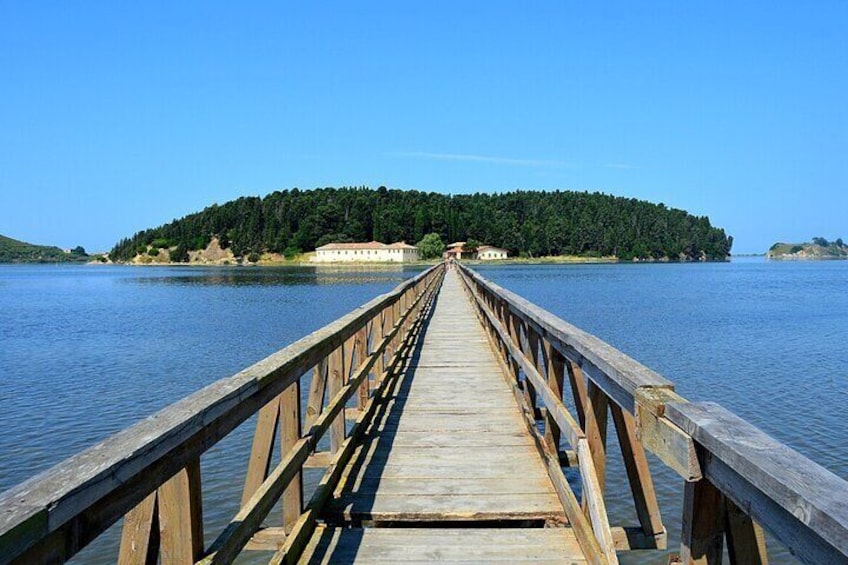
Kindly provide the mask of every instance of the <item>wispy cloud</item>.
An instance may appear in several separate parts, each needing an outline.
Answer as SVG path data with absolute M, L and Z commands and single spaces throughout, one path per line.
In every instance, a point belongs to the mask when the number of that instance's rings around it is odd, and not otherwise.
M 637 169 L 637 166 L 623 163 L 607 163 L 603 165 L 605 168 L 620 169 L 626 170 Z
M 437 160 L 473 162 L 519 166 L 534 167 L 568 167 L 573 165 L 563 161 L 551 160 L 526 159 L 466 154 L 422 152 L 399 152 L 390 154 L 391 156 L 400 157 Z

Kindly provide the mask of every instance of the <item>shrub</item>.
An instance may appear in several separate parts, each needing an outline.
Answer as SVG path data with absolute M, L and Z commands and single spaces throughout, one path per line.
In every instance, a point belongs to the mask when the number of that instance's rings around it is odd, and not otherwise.
M 155 247 L 151 247 L 151 248 L 147 250 L 147 254 L 152 257 L 158 256 L 160 253 L 159 248 Z
M 163 248 L 167 248 L 171 247 L 171 242 L 166 238 L 155 238 L 151 244 L 153 247 L 161 249 Z
M 257 263 L 260 259 L 261 258 L 259 254 L 255 252 L 252 252 L 248 255 L 247 260 L 251 263 Z
M 187 247 L 181 243 L 170 253 L 170 260 L 173 262 L 189 262 L 189 256 Z

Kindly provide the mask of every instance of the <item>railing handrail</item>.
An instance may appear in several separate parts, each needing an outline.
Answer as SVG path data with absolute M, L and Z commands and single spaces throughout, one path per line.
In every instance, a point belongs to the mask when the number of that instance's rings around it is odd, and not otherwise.
M 540 307 L 492 282 L 464 265 L 457 263 L 462 272 L 482 290 L 497 298 L 510 312 L 534 329 L 567 359 L 581 367 L 584 374 L 616 404 L 636 417 L 637 434 L 642 444 L 693 484 L 704 478 L 738 507 L 767 529 L 797 556 L 808 563 L 848 563 L 848 482 L 718 405 L 710 402 L 689 402 L 675 393 L 673 383 L 600 339 L 570 324 Z
M 0 494 L 0 563 L 13 558 L 75 519 L 83 519 L 95 537 L 131 509 L 170 477 L 254 414 L 328 354 L 340 347 L 376 315 L 399 301 L 408 290 L 442 267 L 440 263 L 407 280 L 342 317 L 230 377 L 226 377 L 215 382 L 24 482 Z M 101 500 L 118 495 L 120 503 L 92 510 Z M 63 554 L 72 554 L 92 540 L 84 537 Z

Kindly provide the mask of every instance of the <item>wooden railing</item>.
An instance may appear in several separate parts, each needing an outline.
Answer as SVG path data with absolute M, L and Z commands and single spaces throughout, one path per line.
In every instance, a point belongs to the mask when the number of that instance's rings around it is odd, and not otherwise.
M 272 563 L 295 562 L 316 526 L 316 512 L 331 494 L 353 450 L 353 444 L 368 423 L 381 392 L 410 351 L 411 345 L 429 310 L 444 273 L 444 265 L 437 265 L 332 323 L 237 374 L 209 386 L 36 477 L 0 495 L 0 563 L 60 563 L 67 560 L 125 515 L 118 561 L 123 564 L 161 563 L 228 563 L 249 544 L 277 550 Z M 201 498 L 200 455 L 258 411 L 258 417 L 240 511 L 209 547 L 204 549 Z M 309 464 L 328 468 L 307 504 L 303 503 L 302 469 Z M 262 529 L 263 521 L 281 497 L 283 510 L 281 527 Z M 345 411 L 350 399 L 356 402 L 353 427 L 346 432 Z M 279 465 L 271 469 L 272 451 L 278 433 L 282 447 Z M 301 382 L 309 386 L 308 407 L 301 411 Z M 329 452 L 316 452 L 319 441 L 329 431 Z
M 646 448 L 682 477 L 684 502 L 679 563 L 721 563 L 725 538 L 731 563 L 758 564 L 768 563 L 761 525 L 806 564 L 848 563 L 848 483 L 713 402 L 689 402 L 674 392 L 674 384 L 606 343 L 458 264 L 462 278 L 501 358 L 528 419 L 528 427 L 544 445 L 549 472 L 582 548 L 593 563 L 616 563 L 615 549 L 666 547 L 666 536 L 645 454 Z M 608 414 L 613 419 L 640 524 L 639 528 L 611 528 L 605 515 L 604 496 Z M 559 466 L 579 465 L 584 503 L 579 506 Z M 574 419 L 562 401 L 567 378 L 578 417 Z M 566 439 L 570 449 L 560 451 L 560 436 Z M 537 430 L 536 421 L 544 421 L 544 436 Z

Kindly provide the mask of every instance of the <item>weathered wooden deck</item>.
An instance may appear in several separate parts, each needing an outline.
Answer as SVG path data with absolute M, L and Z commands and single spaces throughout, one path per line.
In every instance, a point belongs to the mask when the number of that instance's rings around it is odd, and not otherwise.
M 486 561 L 579 563 L 585 561 L 571 529 L 551 527 L 565 523 L 565 515 L 538 451 L 527 430 L 513 394 L 456 271 L 448 271 L 431 317 L 413 354 L 345 470 L 341 484 L 322 515 L 328 525 L 317 530 L 303 558 L 303 563 L 340 562 L 469 561 Z M 387 529 L 386 525 L 408 527 Z M 520 532 L 509 527 L 524 526 Z

